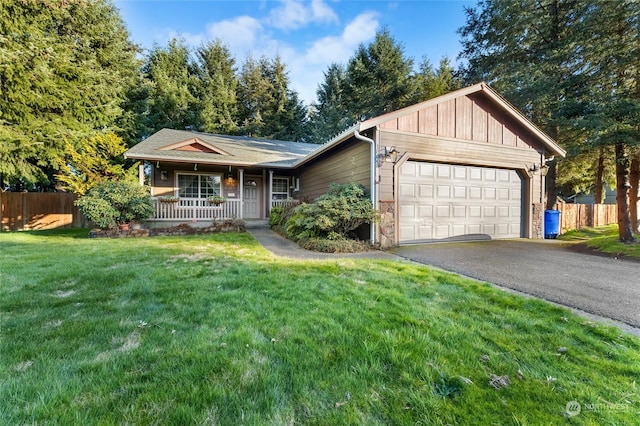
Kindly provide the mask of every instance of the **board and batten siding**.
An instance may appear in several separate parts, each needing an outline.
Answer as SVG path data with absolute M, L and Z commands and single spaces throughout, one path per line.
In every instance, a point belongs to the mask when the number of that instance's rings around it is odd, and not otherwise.
M 531 148 L 537 145 L 528 131 L 523 128 L 513 118 L 478 94 L 472 94 L 446 100 L 388 121 L 380 125 L 380 130 L 395 130 L 454 139 L 482 142 L 494 145 L 499 145 L 523 148 Z
M 358 141 L 354 139 L 342 145 L 338 148 L 325 154 L 309 165 L 303 166 L 300 173 L 300 195 L 310 201 L 327 192 L 330 183 L 361 183 L 368 191 L 370 186 L 370 145 L 365 142 Z

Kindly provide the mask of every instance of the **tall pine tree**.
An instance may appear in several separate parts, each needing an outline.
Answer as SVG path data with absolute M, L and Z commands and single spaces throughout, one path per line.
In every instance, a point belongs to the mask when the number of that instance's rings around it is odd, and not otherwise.
M 149 85 L 147 128 L 152 133 L 164 128 L 183 129 L 197 129 L 199 125 L 199 103 L 194 95 L 196 82 L 196 69 L 191 59 L 189 47 L 180 39 L 171 39 L 166 47 L 155 46 L 150 53 L 143 69 Z
M 464 48 L 462 57 L 468 59 L 467 78 L 473 80 L 486 79 L 553 137 L 575 154 L 604 153 L 603 146 L 612 147 L 615 153 L 616 178 L 618 194 L 619 232 L 621 241 L 634 241 L 630 225 L 628 200 L 629 148 L 638 144 L 638 52 L 639 46 L 637 2 L 632 0 L 594 2 L 586 0 L 550 0 L 538 2 L 516 2 L 508 0 L 487 0 L 479 3 L 477 8 L 467 10 L 467 23 L 461 30 Z M 555 203 L 555 191 L 549 190 L 548 208 Z M 546 177 L 553 184 L 555 168 Z M 604 172 L 597 167 L 595 171 L 596 176 L 602 176 Z M 566 171 L 578 169 L 566 167 Z
M 355 123 L 355 119 L 349 115 L 345 103 L 345 92 L 347 81 L 346 72 L 344 66 L 334 63 L 324 73 L 324 82 L 320 83 L 316 92 L 317 102 L 312 105 L 310 112 L 310 137 L 308 141 L 312 143 L 324 143 L 344 130 Z
M 386 29 L 377 33 L 373 42 L 367 45 L 361 44 L 355 54 L 349 61 L 347 67 L 347 83 L 345 97 L 345 105 L 351 118 L 356 121 L 372 117 L 396 110 L 409 105 L 415 88 L 412 77 L 413 59 L 405 56 L 403 47 L 390 34 Z
M 289 79 L 284 65 L 279 57 L 272 60 L 264 57 L 257 61 L 249 56 L 243 65 L 239 78 L 238 97 L 241 132 L 246 135 L 268 138 L 297 141 L 303 141 L 306 136 L 306 109 L 300 100 L 296 92 L 289 88 Z
M 197 68 L 196 96 L 199 103 L 199 116 L 200 130 L 211 133 L 232 134 L 237 131 L 238 126 L 237 121 L 238 117 L 237 92 L 238 81 L 236 76 L 235 62 L 228 48 L 219 40 L 215 40 L 204 45 L 196 50 Z

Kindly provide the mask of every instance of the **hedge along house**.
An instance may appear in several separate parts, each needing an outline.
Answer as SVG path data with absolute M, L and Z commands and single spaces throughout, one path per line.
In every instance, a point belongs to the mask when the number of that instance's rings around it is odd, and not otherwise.
M 542 238 L 546 161 L 553 156 L 565 156 L 565 151 L 486 84 L 482 83 L 359 123 L 322 146 L 211 135 L 180 131 L 162 130 L 128 151 L 126 157 L 150 161 L 154 166 L 152 177 L 152 195 L 175 194 L 180 201 L 167 207 L 158 201 L 155 221 L 200 220 L 223 216 L 251 219 L 265 219 L 271 207 L 289 199 L 312 200 L 326 192 L 330 183 L 360 182 L 370 193 L 373 204 L 381 213 L 380 223 L 370 229 L 371 240 L 384 246 L 439 240 L 506 238 Z M 226 207 L 211 207 L 205 204 L 206 195 L 220 191 L 227 197 Z M 226 185 L 229 175 L 236 185 Z

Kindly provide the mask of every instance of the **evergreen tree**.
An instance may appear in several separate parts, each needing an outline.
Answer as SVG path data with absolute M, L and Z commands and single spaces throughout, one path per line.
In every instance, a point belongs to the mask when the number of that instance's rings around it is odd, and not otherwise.
M 196 71 L 195 66 L 191 60 L 189 48 L 180 39 L 171 39 L 166 48 L 155 46 L 150 53 L 143 70 L 149 83 L 148 114 L 146 126 L 151 133 L 155 132 L 163 128 L 182 129 L 199 129 L 199 120 L 200 114 L 198 108 L 199 104 L 194 94 L 196 83 Z
M 481 0 L 476 8 L 466 8 L 467 22 L 459 31 L 462 36 L 463 51 L 460 56 L 468 60 L 468 65 L 463 71 L 467 83 L 488 82 L 520 110 L 552 137 L 571 151 L 580 151 L 571 148 L 571 144 L 584 139 L 584 135 L 577 136 L 574 132 L 566 133 L 571 124 L 561 112 L 562 102 L 584 83 L 575 78 L 577 70 L 571 49 L 579 19 L 574 1 L 552 0 L 541 2 L 519 2 L 508 0 Z M 556 163 L 552 161 L 547 177 L 547 208 L 554 208 L 557 199 L 556 180 Z
M 313 104 L 310 113 L 309 123 L 310 129 L 308 142 L 320 144 L 326 142 L 350 126 L 355 124 L 355 120 L 348 113 L 345 104 L 345 92 L 347 81 L 346 72 L 344 66 L 334 63 L 324 73 L 324 82 L 320 83 L 316 92 L 317 98 L 317 102 Z
M 98 129 L 114 128 L 118 119 L 123 113 L 122 106 L 137 71 L 136 48 L 130 41 L 128 33 L 117 10 L 110 1 L 76 1 L 4 0 L 0 12 L 0 180 L 5 185 L 21 185 L 30 184 L 41 190 L 53 187 L 55 174 L 66 162 L 66 142 L 76 147 Z
M 235 75 L 235 62 L 228 48 L 224 46 L 220 40 L 207 43 L 196 50 L 197 62 L 197 97 L 200 104 L 199 113 L 200 130 L 211 133 L 232 134 L 237 131 L 237 117 L 238 113 L 237 94 L 238 81 Z
M 461 88 L 461 80 L 455 75 L 455 71 L 451 64 L 450 59 L 446 57 L 440 60 L 438 69 L 435 71 L 432 65 L 426 56 L 425 56 L 419 66 L 419 71 L 415 77 L 415 84 L 416 88 L 413 97 L 414 101 L 412 103 L 420 102 L 440 96 Z
M 624 241 L 633 241 L 628 207 L 629 148 L 638 143 L 639 98 L 638 55 L 639 46 L 637 2 L 632 0 L 609 2 L 593 2 L 586 0 L 551 0 L 543 2 L 515 2 L 507 0 L 489 0 L 480 2 L 477 9 L 467 9 L 467 23 L 461 30 L 464 48 L 462 56 L 469 60 L 466 77 L 473 80 L 483 79 L 488 81 L 553 137 L 574 153 L 600 152 L 602 146 L 612 147 L 615 153 L 620 239 Z M 555 192 L 549 189 L 548 208 L 555 202 Z M 553 184 L 555 175 L 553 167 L 546 179 Z M 598 166 L 595 173 L 602 173 Z
M 347 68 L 347 86 L 345 92 L 345 105 L 351 118 L 357 121 L 390 112 L 407 106 L 411 103 L 414 90 L 412 75 L 413 59 L 405 57 L 403 47 L 393 39 L 388 30 L 385 29 L 377 33 L 374 41 L 367 45 L 361 44 L 355 54 L 349 61 Z
M 306 136 L 306 109 L 298 97 L 297 93 L 289 88 L 289 79 L 284 65 L 278 56 L 273 60 L 264 57 L 257 61 L 248 56 L 243 66 L 239 78 L 238 95 L 240 122 L 242 126 L 241 133 L 252 136 L 285 140 L 302 141 Z

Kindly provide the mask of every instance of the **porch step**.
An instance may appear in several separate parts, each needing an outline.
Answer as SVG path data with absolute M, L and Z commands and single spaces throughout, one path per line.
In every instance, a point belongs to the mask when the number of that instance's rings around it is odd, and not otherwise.
M 245 228 L 250 229 L 264 229 L 269 228 L 269 221 L 267 220 L 245 220 Z

